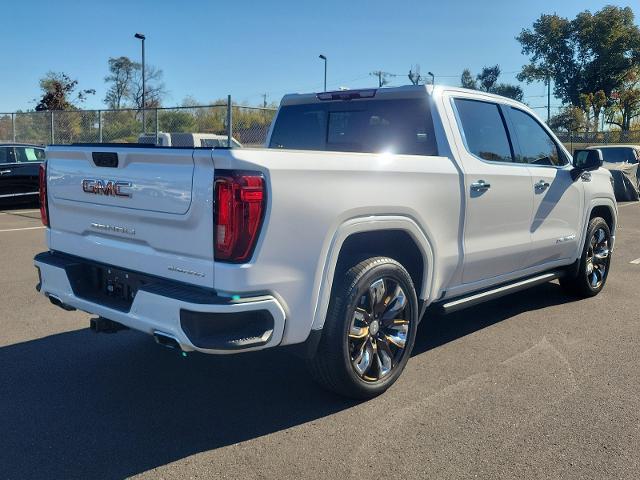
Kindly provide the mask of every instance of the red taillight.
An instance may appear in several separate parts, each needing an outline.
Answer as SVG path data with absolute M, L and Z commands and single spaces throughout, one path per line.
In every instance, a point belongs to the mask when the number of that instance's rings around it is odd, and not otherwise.
M 47 196 L 47 183 L 46 166 L 46 162 L 42 162 L 39 167 L 39 199 L 41 219 L 44 226 L 48 227 L 49 225 L 48 205 Z
M 256 244 L 264 212 L 265 195 L 264 178 L 259 174 L 251 172 L 216 171 L 215 182 L 215 204 L 214 208 L 215 222 L 215 228 L 214 251 L 216 260 L 232 262 L 243 262 L 249 259 Z

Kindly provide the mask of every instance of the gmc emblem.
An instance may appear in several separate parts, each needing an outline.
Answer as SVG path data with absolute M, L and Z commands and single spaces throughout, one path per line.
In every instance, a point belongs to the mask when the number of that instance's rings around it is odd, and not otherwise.
M 82 188 L 85 193 L 100 194 L 107 196 L 131 197 L 131 194 L 121 190 L 122 187 L 131 187 L 133 183 L 125 181 L 116 181 L 110 180 L 106 181 L 97 179 L 82 179 Z

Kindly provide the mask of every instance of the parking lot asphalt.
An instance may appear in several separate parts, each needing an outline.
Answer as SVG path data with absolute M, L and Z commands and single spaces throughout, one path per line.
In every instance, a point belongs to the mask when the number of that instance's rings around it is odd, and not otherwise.
M 281 350 L 217 357 L 193 354 L 185 358 L 154 344 L 152 338 L 133 331 L 97 335 L 88 330 L 88 314 L 57 309 L 34 290 L 38 278 L 31 259 L 46 248 L 36 209 L 10 209 L 0 215 L 0 479 L 122 478 L 136 476 L 143 478 L 414 478 L 638 479 L 640 468 L 640 265 L 629 263 L 640 257 L 640 203 L 622 205 L 612 268 L 605 290 L 598 297 L 580 301 L 566 296 L 554 282 L 445 317 L 427 319 L 420 325 L 415 351 L 401 379 L 384 396 L 362 403 L 347 401 L 321 390 L 308 378 L 303 363 Z

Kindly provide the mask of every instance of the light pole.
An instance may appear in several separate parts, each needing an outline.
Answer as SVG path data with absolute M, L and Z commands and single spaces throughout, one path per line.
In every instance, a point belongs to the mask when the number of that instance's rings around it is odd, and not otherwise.
M 327 89 L 327 58 L 325 55 L 321 54 L 318 57 L 324 61 L 324 90 L 326 93 Z
M 135 33 L 134 37 L 141 40 L 142 56 L 142 126 L 143 134 L 146 133 L 145 113 L 146 103 L 145 78 L 145 39 L 146 39 L 145 35 L 140 33 Z
M 435 75 L 431 72 L 430 71 L 427 73 L 430 77 L 431 75 L 432 81 L 432 86 L 436 85 L 435 84 Z

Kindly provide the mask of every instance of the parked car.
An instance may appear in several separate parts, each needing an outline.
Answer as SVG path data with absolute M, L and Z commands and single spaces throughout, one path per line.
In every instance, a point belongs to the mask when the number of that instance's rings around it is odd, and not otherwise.
M 634 145 L 608 145 L 606 146 L 592 146 L 587 148 L 592 149 L 598 149 L 602 151 L 603 159 L 603 166 L 611 172 L 614 183 L 614 190 L 615 196 L 618 201 L 636 201 L 640 199 L 640 172 L 638 168 L 638 163 L 640 159 L 640 146 Z
M 617 210 L 609 172 L 603 169 L 600 151 L 578 150 L 573 158 L 531 108 L 510 99 L 477 91 L 445 87 L 408 86 L 404 87 L 288 95 L 281 102 L 265 149 L 172 149 L 159 147 L 91 145 L 49 147 L 42 191 L 48 250 L 34 257 L 40 276 L 39 290 L 57 306 L 94 313 L 92 329 L 113 331 L 126 327 L 152 334 L 158 343 L 181 350 L 223 354 L 286 346 L 305 357 L 314 378 L 325 387 L 350 397 L 367 398 L 381 393 L 395 382 L 409 360 L 419 321 L 435 309 L 447 313 L 555 279 L 571 293 L 587 298 L 599 294 L 607 280 L 617 224 Z
M 202 147 L 207 148 L 222 147 L 226 147 L 228 143 L 228 137 L 225 135 L 206 133 L 187 133 L 177 132 L 171 133 L 163 132 L 159 132 L 156 139 L 156 134 L 141 134 L 138 139 L 138 143 L 147 144 L 156 144 L 159 146 L 172 147 Z M 232 148 L 242 148 L 242 145 L 235 138 L 231 138 Z
M 0 143 L 0 204 L 30 202 L 37 200 L 39 191 L 39 182 L 38 178 L 39 166 L 45 159 L 45 151 L 43 147 L 35 145 L 10 143 Z

